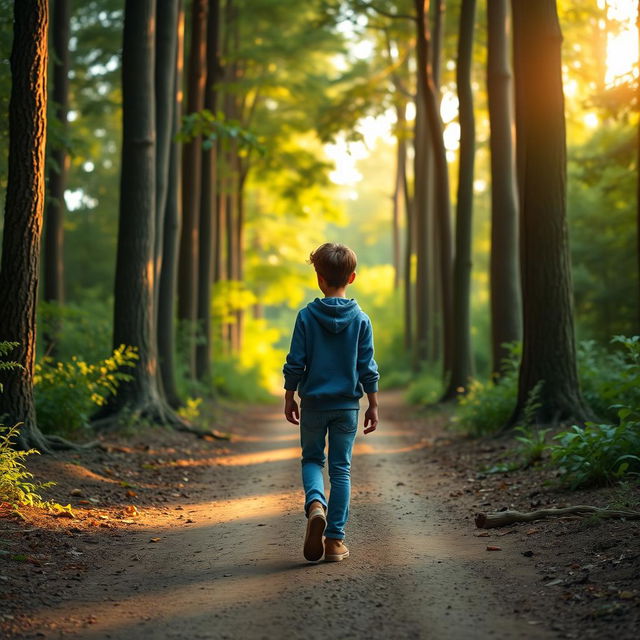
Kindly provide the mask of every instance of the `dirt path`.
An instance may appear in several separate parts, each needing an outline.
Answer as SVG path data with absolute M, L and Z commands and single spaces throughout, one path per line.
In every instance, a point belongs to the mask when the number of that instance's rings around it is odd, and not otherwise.
M 344 562 L 309 564 L 302 559 L 301 546 L 305 523 L 300 505 L 298 434 L 283 420 L 276 408 L 255 410 L 235 430 L 239 437 L 214 462 L 200 461 L 204 488 L 197 500 L 168 507 L 180 512 L 180 521 L 134 530 L 113 543 L 100 565 L 90 569 L 72 597 L 32 614 L 34 637 L 134 639 L 139 638 L 427 638 L 435 640 L 465 638 L 553 638 L 541 620 L 514 613 L 501 596 L 511 581 L 532 579 L 532 569 L 514 560 L 520 553 L 506 544 L 500 554 L 486 551 L 487 539 L 477 538 L 467 521 L 457 525 L 431 491 L 440 480 L 427 466 L 423 449 L 430 444 L 429 435 L 394 419 L 399 407 L 397 397 L 387 396 L 378 433 L 368 436 L 358 435 L 353 462 L 353 499 L 348 535 L 351 557 Z M 497 589 L 488 578 L 503 566 L 512 574 Z

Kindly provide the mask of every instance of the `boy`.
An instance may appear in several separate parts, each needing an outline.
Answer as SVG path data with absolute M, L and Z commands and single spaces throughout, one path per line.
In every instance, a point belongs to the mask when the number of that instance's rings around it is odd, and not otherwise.
M 379 376 L 374 356 L 371 322 L 354 300 L 345 298 L 346 287 L 355 280 L 356 255 L 350 248 L 339 244 L 326 243 L 310 254 L 310 261 L 316 271 L 318 285 L 325 299 L 317 298 L 298 313 L 289 352 L 284 366 L 285 414 L 287 420 L 296 425 L 300 424 L 302 455 L 302 477 L 305 494 L 305 512 L 308 519 L 303 551 L 306 560 L 317 561 L 324 555 L 326 561 L 341 561 L 350 554 L 344 543 L 344 528 L 348 518 L 350 495 L 350 463 L 358 422 L 359 400 L 365 392 L 370 403 L 364 418 L 364 434 L 375 431 L 378 422 L 377 384 Z M 328 503 L 325 497 L 323 477 L 325 458 L 325 441 L 328 433 L 328 452 L 331 489 Z M 296 389 L 301 399 L 301 417 L 294 396 Z

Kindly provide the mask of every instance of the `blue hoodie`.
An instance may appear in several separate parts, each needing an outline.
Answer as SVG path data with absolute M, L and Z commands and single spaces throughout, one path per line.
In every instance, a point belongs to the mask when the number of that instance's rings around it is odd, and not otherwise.
M 353 299 L 330 297 L 322 299 L 317 298 L 298 313 L 292 338 L 290 351 L 283 369 L 286 390 L 298 390 L 302 407 L 314 410 L 359 409 L 359 400 L 363 394 L 377 392 L 379 375 L 374 356 L 372 329 L 370 320 Z

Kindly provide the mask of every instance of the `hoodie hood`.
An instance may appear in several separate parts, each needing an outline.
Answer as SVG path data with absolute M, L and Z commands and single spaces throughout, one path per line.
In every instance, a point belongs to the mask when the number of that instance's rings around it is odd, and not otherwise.
M 339 333 L 352 323 L 351 322 L 359 316 L 361 312 L 360 307 L 354 299 L 332 297 L 321 299 L 317 298 L 306 306 L 311 314 L 323 328 L 332 333 Z

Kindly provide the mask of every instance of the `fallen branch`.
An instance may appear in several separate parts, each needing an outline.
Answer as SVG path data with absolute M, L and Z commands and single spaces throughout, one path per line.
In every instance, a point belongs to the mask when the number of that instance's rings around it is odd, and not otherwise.
M 578 505 L 561 508 L 555 508 L 543 509 L 531 512 L 522 512 L 513 510 L 491 513 L 480 513 L 475 516 L 476 527 L 486 529 L 500 527 L 519 522 L 531 522 L 537 520 L 572 515 L 582 516 L 591 515 L 606 518 L 640 519 L 640 512 L 634 511 L 615 510 L 585 505 Z

